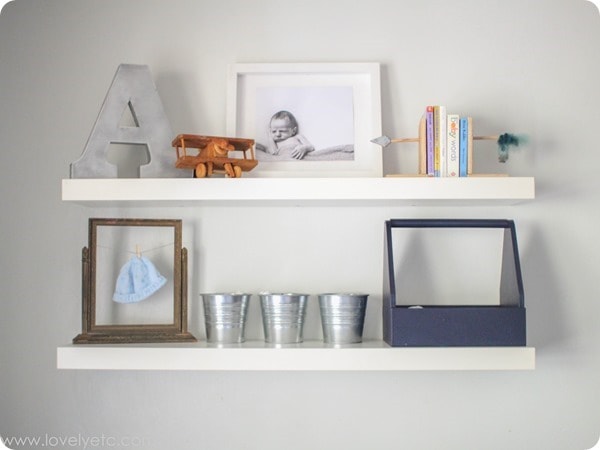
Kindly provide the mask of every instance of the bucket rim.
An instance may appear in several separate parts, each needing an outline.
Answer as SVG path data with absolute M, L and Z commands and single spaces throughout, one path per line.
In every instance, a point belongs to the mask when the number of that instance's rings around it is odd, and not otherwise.
M 220 296 L 230 296 L 234 297 L 243 296 L 250 296 L 254 295 L 252 293 L 234 292 L 210 292 L 208 293 L 201 293 L 198 295 L 202 297 L 209 296 L 213 296 L 211 297 Z
M 358 292 L 332 292 L 328 293 L 322 293 L 317 295 L 320 297 L 334 297 L 332 296 L 341 297 L 368 297 L 370 294 Z
M 311 295 L 309 294 L 304 293 L 300 293 L 286 292 L 288 293 L 277 292 L 273 293 L 269 292 L 262 292 L 258 295 L 261 297 L 276 297 L 274 296 L 281 297 L 308 297 Z

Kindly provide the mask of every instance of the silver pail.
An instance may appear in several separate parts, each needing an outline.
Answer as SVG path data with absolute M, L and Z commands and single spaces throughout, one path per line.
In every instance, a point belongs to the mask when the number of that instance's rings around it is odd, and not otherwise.
M 241 343 L 245 341 L 245 328 L 248 305 L 251 294 L 225 293 L 212 293 L 210 294 L 202 294 L 207 341 L 210 343 L 227 344 Z
M 304 320 L 306 313 L 307 294 L 272 294 L 260 294 L 261 307 L 265 340 L 265 342 L 275 344 L 288 344 L 299 343 L 303 341 L 303 330 Z
M 323 331 L 324 341 L 327 344 L 349 344 L 362 342 L 362 337 L 368 294 L 342 293 L 319 294 L 319 305 Z

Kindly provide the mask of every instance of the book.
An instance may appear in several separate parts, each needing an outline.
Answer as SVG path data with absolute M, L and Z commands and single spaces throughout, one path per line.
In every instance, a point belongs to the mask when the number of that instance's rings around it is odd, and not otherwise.
M 464 177 L 468 176 L 468 144 L 469 126 L 470 118 L 466 117 L 460 117 L 460 126 L 459 157 L 459 176 Z
M 447 139 L 446 114 L 446 110 L 445 106 L 436 105 L 434 108 L 434 176 L 439 177 L 446 176 L 446 143 Z
M 468 117 L 467 142 L 467 176 L 471 176 L 473 173 L 473 122 L 471 117 Z
M 459 163 L 460 129 L 460 119 L 458 114 L 447 114 L 447 133 L 446 174 L 449 177 L 459 177 Z
M 428 176 L 435 176 L 434 169 L 434 106 L 427 106 L 425 114 L 426 120 L 426 148 L 427 168 L 426 172 Z

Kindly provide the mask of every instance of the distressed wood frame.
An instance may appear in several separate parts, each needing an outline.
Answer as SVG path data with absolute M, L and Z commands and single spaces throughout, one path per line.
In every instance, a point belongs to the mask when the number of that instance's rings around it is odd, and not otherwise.
M 112 343 L 145 343 L 168 342 L 193 342 L 197 339 L 187 331 L 187 250 L 182 247 L 182 220 L 160 219 L 114 219 L 90 218 L 88 232 L 89 246 L 82 249 L 82 332 L 73 339 L 73 344 Z M 174 248 L 173 261 L 173 323 L 167 324 L 152 324 L 100 325 L 96 323 L 96 315 L 97 301 L 96 284 L 98 249 L 98 227 L 173 227 Z

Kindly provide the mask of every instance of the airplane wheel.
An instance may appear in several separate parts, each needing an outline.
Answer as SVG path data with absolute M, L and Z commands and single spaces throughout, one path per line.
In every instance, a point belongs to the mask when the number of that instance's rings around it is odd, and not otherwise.
M 205 164 L 203 163 L 199 163 L 196 167 L 195 172 L 196 178 L 202 178 L 206 177 L 207 173 L 207 168 Z
M 235 172 L 231 163 L 227 163 L 225 164 L 224 165 L 224 169 L 228 177 L 235 178 Z

